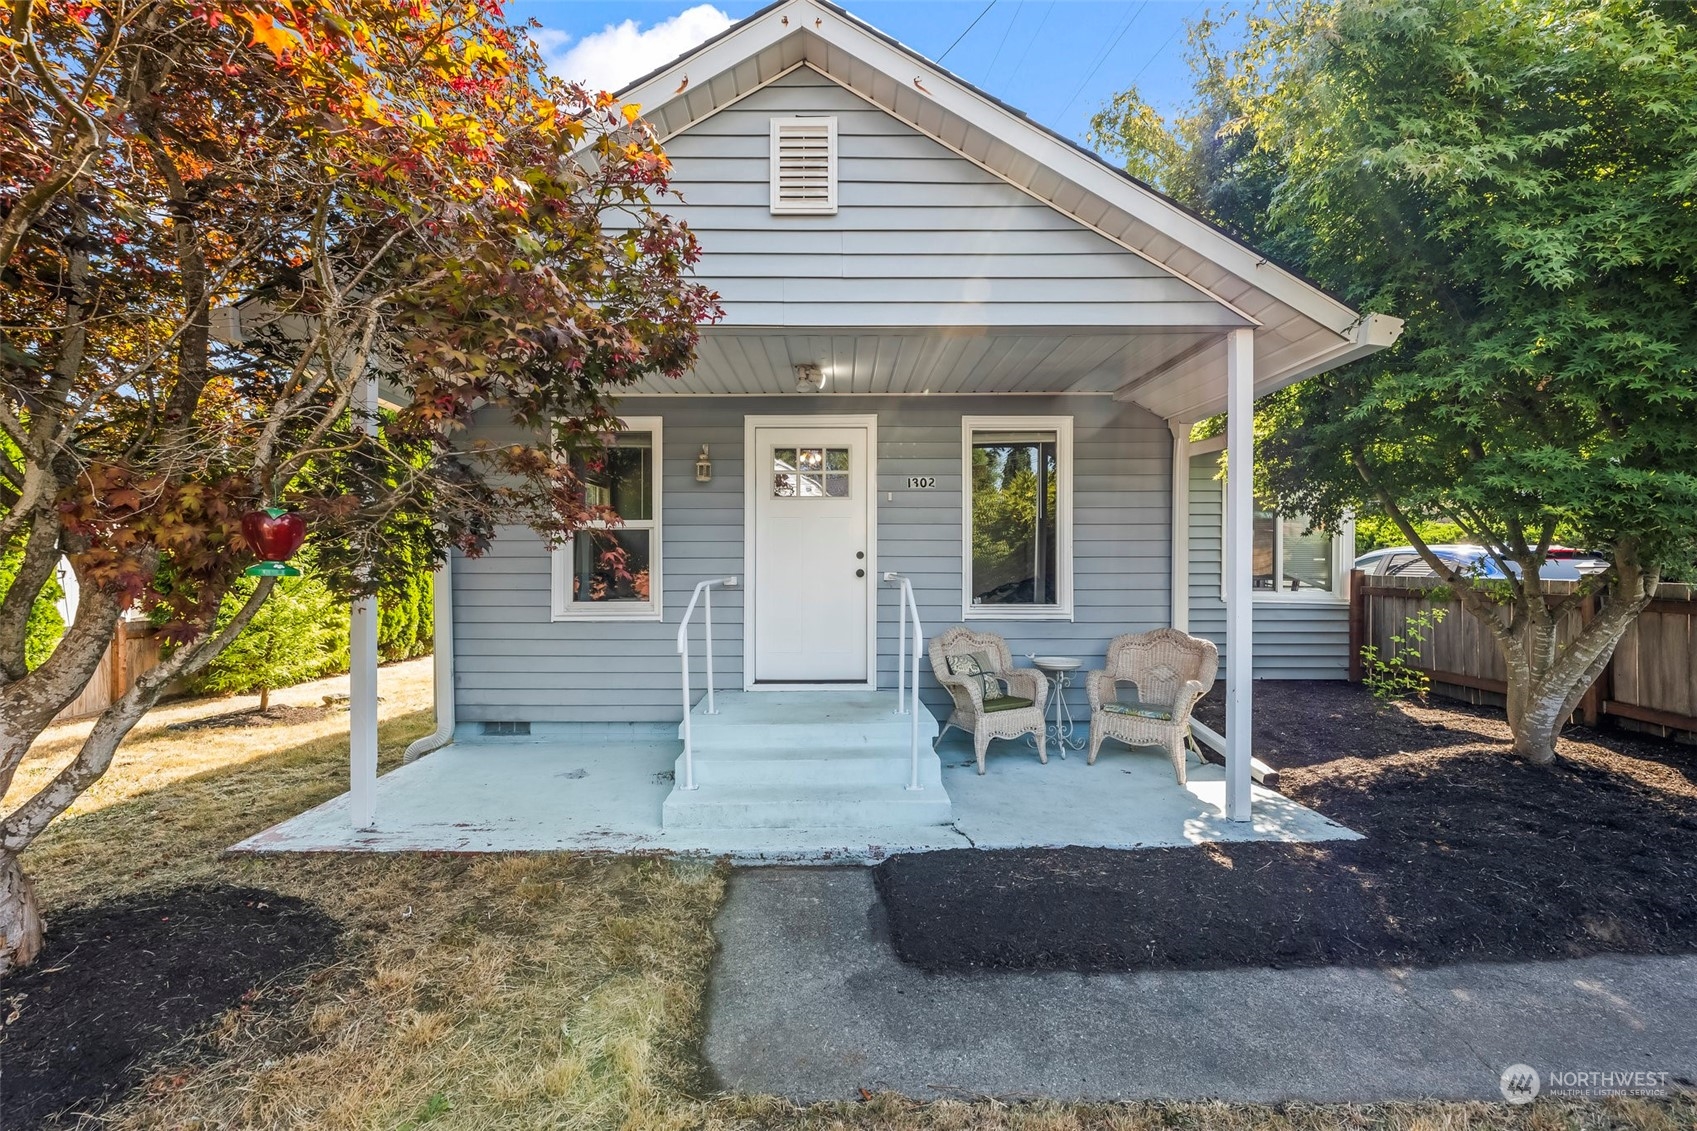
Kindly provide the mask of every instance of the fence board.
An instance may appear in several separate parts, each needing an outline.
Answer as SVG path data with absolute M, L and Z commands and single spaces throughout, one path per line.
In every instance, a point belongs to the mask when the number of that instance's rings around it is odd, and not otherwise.
M 55 717 L 55 723 L 100 714 L 125 692 L 139 675 L 161 662 L 161 641 L 153 629 L 145 624 L 120 621 L 94 675 L 80 694 Z
M 1588 723 L 1605 716 L 1622 725 L 1697 739 L 1697 602 L 1689 585 L 1668 585 L 1625 633 L 1607 670 L 1581 704 L 1580 713 Z M 1403 632 L 1409 618 L 1429 609 L 1443 609 L 1446 615 L 1420 647 L 1417 665 L 1431 677 L 1434 693 L 1479 703 L 1503 704 L 1508 672 L 1490 630 L 1454 600 L 1434 600 L 1434 584 L 1428 579 L 1366 577 L 1356 572 L 1351 583 L 1351 619 L 1359 626 L 1352 636 L 1352 649 L 1371 644 L 1384 659 L 1395 652 L 1390 637 Z M 1563 646 L 1574 640 L 1599 607 L 1598 599 L 1590 599 L 1562 616 L 1557 638 Z M 1576 591 L 1577 582 L 1544 582 L 1545 600 L 1558 601 Z M 1360 678 L 1360 664 L 1352 657 L 1352 678 Z

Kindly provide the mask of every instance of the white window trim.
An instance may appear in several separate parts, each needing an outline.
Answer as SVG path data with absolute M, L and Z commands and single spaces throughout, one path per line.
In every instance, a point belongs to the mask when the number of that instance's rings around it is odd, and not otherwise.
M 552 620 L 560 621 L 662 621 L 664 616 L 663 539 L 663 490 L 664 474 L 663 419 L 659 417 L 631 417 L 623 419 L 624 431 L 652 434 L 653 470 L 652 519 L 620 524 L 610 529 L 645 529 L 651 531 L 650 558 L 650 600 L 646 602 L 574 602 L 570 600 L 573 540 L 569 539 L 551 552 L 551 584 Z M 607 529 L 604 523 L 589 524 L 596 529 Z
M 838 210 L 839 178 L 837 117 L 833 116 L 784 116 L 770 118 L 770 148 L 769 169 L 770 213 L 776 215 L 835 215 Z M 825 124 L 827 133 L 827 170 L 828 190 L 825 202 L 796 203 L 780 200 L 780 145 L 779 138 L 781 126 L 814 125 Z
M 1255 590 L 1252 599 L 1256 605 L 1278 606 L 1348 605 L 1347 577 L 1354 558 L 1355 531 L 1353 515 L 1346 515 L 1331 541 L 1332 565 L 1332 587 L 1327 590 L 1288 591 L 1284 590 Z M 1221 477 L 1222 491 L 1222 549 L 1231 531 L 1229 492 L 1224 491 L 1225 477 Z M 1279 559 L 1282 553 L 1282 524 L 1275 524 L 1275 558 Z M 1222 567 L 1220 589 L 1221 601 L 1229 600 L 1225 573 Z
M 1073 564 L 1073 418 L 1069 416 L 962 416 L 961 424 L 962 587 L 962 620 L 1012 620 L 1073 621 L 1074 617 Z M 1057 439 L 1057 605 L 1020 607 L 1008 606 L 975 606 L 971 599 L 972 567 L 972 518 L 971 469 L 972 435 L 981 431 L 1054 431 Z

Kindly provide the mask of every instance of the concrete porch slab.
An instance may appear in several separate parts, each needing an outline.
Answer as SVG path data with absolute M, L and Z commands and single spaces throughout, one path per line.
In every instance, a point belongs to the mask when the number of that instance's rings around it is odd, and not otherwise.
M 1191 845 L 1211 841 L 1354 839 L 1358 834 L 1269 790 L 1254 789 L 1254 821 L 1239 824 L 1223 818 L 1223 768 L 1192 767 L 1188 787 L 1177 787 L 1164 754 L 1155 750 L 1107 750 L 1093 768 L 1078 753 L 1040 765 L 1034 752 L 1013 741 L 993 743 L 986 777 L 973 772 L 970 745 L 952 734 L 940 746 L 944 787 L 955 804 L 953 825 L 830 829 L 663 829 L 661 815 L 681 745 L 676 742 L 613 744 L 591 742 L 458 742 L 379 778 L 376 796 L 377 828 L 352 829 L 346 794 L 247 839 L 233 851 L 447 851 L 470 852 L 545 851 L 646 852 L 728 857 L 739 863 L 871 863 L 894 853 L 969 847 L 1078 846 L 1121 848 Z

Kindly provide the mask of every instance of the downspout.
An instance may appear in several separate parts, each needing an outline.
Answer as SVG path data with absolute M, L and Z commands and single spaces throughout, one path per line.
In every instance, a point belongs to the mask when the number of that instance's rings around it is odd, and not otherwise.
M 437 724 L 434 732 L 410 744 L 404 753 L 403 764 L 409 763 L 448 744 L 453 740 L 455 728 L 454 648 L 451 555 L 451 549 L 433 577 L 433 667 L 435 716 Z

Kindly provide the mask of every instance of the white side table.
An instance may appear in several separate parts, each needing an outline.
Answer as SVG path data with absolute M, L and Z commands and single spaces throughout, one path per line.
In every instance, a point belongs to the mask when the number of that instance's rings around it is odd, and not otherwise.
M 1074 674 L 1084 664 L 1079 658 L 1055 656 L 1030 656 L 1032 663 L 1048 680 L 1052 719 L 1047 728 L 1047 738 L 1057 746 L 1061 757 L 1065 760 L 1068 749 L 1083 749 L 1087 742 L 1083 736 L 1074 737 L 1075 727 L 1065 696 L 1066 689 L 1072 686 Z

